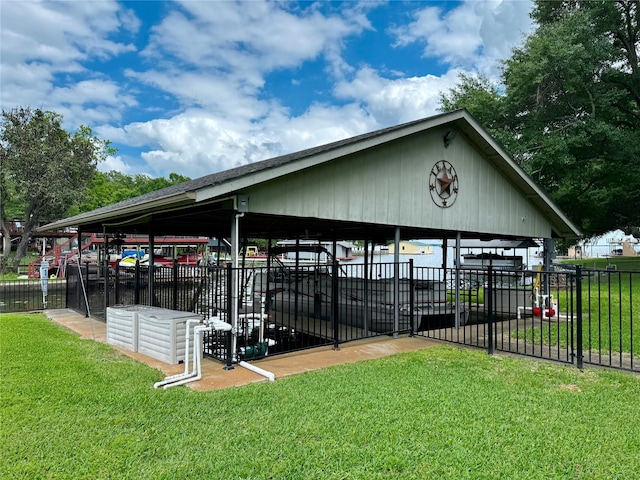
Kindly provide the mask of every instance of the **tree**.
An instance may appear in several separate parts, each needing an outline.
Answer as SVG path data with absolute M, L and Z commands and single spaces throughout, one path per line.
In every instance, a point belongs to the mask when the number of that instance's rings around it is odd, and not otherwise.
M 496 98 L 497 86 L 461 77 L 461 84 L 442 97 L 441 105 L 444 110 L 465 107 L 482 121 L 524 169 L 580 227 L 587 237 L 618 228 L 628 232 L 640 224 L 640 86 L 638 0 L 600 1 L 549 1 L 537 0 L 532 15 L 539 26 L 504 63 L 500 98 Z M 480 101 L 488 96 L 493 99 L 493 103 Z
M 113 170 L 108 172 L 96 172 L 92 179 L 85 199 L 83 203 L 74 208 L 73 214 L 90 211 L 98 208 L 141 195 L 190 180 L 190 178 L 174 173 L 170 173 L 168 179 L 161 177 L 156 179 L 144 174 L 127 175 L 117 171 Z
M 8 255 L 6 226 L 9 216 L 21 218 L 24 228 L 14 259 L 13 267 L 17 270 L 21 259 L 25 256 L 32 235 L 42 221 L 48 222 L 65 217 L 71 206 L 81 202 L 86 192 L 86 188 L 96 171 L 97 163 L 115 152 L 107 142 L 94 137 L 90 128 L 82 125 L 73 135 L 62 128 L 62 116 L 53 112 L 27 108 L 19 108 L 3 112 L 0 127 L 0 224 L 4 236 L 3 257 Z

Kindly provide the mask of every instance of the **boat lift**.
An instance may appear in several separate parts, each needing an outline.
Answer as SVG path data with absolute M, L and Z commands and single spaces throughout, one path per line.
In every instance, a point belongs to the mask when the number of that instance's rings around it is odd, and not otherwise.
M 537 272 L 533 290 L 532 303 L 532 307 L 522 306 L 517 306 L 517 319 L 520 320 L 522 312 L 529 310 L 532 311 L 533 315 L 544 319 L 549 319 L 557 315 L 559 315 L 557 303 L 554 303 L 554 298 L 552 294 L 540 294 L 541 286 L 542 265 L 540 265 Z

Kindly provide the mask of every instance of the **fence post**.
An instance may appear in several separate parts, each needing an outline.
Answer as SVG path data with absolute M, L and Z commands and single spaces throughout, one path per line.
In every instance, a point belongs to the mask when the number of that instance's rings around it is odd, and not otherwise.
M 178 273 L 179 266 L 178 261 L 175 257 L 172 262 L 173 267 L 172 270 L 172 295 L 173 299 L 172 306 L 173 310 L 178 310 L 178 297 L 179 293 L 178 289 L 179 271 Z
M 134 304 L 138 305 L 140 302 L 140 263 L 138 258 L 136 256 L 135 269 L 135 281 L 134 300 Z
M 411 337 L 415 335 L 414 322 L 415 317 L 414 316 L 415 299 L 414 284 L 414 275 L 413 277 L 414 261 L 412 257 L 409 261 L 409 297 L 410 319 L 410 329 L 409 336 Z
M 115 264 L 114 273 L 115 303 L 117 305 L 121 303 L 120 274 L 120 267 L 118 263 Z M 108 266 L 107 271 L 107 276 L 110 278 L 111 270 Z
M 492 356 L 494 347 L 493 342 L 493 267 L 489 264 L 487 272 L 487 288 L 485 292 L 485 303 L 487 307 L 488 315 L 488 354 Z
M 581 266 L 577 265 L 576 270 L 576 314 L 575 318 L 577 322 L 576 329 L 576 349 L 577 367 L 582 370 L 583 366 L 583 342 L 582 319 L 582 275 Z
M 233 271 L 233 264 L 229 261 L 226 265 L 226 305 L 223 307 L 226 309 L 227 315 L 226 321 L 232 324 L 231 316 L 233 315 L 232 307 L 233 303 L 233 289 L 234 283 L 232 280 L 234 272 Z M 234 352 L 232 352 L 234 343 L 232 340 L 232 336 L 236 333 L 233 329 L 227 333 L 226 351 L 227 350 L 225 370 L 230 370 L 234 368 L 232 364 L 233 360 Z
M 339 280 L 338 275 L 339 271 L 338 266 L 338 260 L 334 257 L 332 268 L 332 314 L 334 342 L 334 350 L 339 350 L 339 314 L 340 310 L 339 305 L 339 287 L 338 282 Z

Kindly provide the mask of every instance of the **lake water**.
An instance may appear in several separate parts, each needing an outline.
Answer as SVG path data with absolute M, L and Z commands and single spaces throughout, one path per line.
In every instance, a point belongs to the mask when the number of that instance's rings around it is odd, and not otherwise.
M 441 268 L 443 260 L 443 249 L 439 246 L 433 246 L 433 254 L 425 254 L 409 255 L 403 254 L 399 255 L 399 262 L 408 262 L 412 258 L 415 267 L 426 267 Z M 373 263 L 393 263 L 395 259 L 393 254 L 382 254 L 376 252 L 373 257 Z M 364 264 L 364 256 L 359 256 L 352 260 L 341 262 L 341 264 L 348 265 Z M 452 249 L 449 250 L 447 260 L 447 268 L 453 268 L 454 264 L 454 254 Z M 371 257 L 369 253 L 369 262 L 371 262 Z

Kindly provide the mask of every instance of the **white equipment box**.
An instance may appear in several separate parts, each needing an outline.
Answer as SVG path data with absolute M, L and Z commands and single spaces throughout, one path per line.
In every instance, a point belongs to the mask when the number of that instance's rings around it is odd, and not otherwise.
M 157 309 L 138 312 L 138 330 L 137 339 L 139 352 L 169 364 L 177 364 L 185 360 L 185 345 L 186 323 L 188 319 L 201 320 L 201 316 L 194 313 L 155 308 Z M 193 346 L 191 341 L 189 355 L 193 359 Z M 192 322 L 191 333 L 194 324 Z

